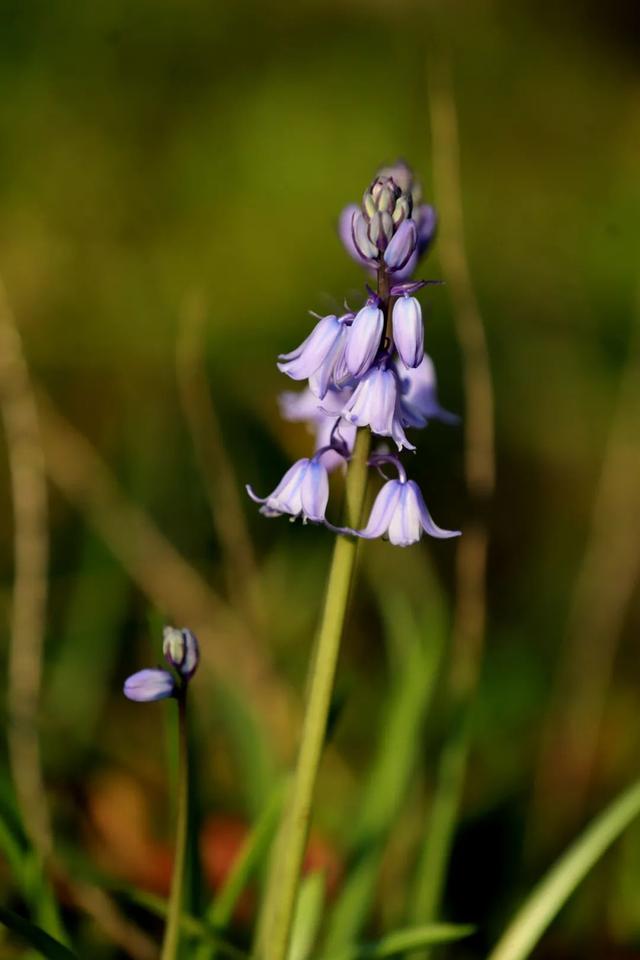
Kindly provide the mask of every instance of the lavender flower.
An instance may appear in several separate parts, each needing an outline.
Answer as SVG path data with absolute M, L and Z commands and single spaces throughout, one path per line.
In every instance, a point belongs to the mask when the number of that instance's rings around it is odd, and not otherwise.
M 435 538 L 444 539 L 459 536 L 461 531 L 448 531 L 437 526 L 430 515 L 419 487 L 413 480 L 408 480 L 405 472 L 398 460 L 390 454 L 372 458 L 371 462 L 377 465 L 383 462 L 392 462 L 397 466 L 399 478 L 387 481 L 378 494 L 372 508 L 368 523 L 364 529 L 355 533 L 362 538 L 371 539 L 386 536 L 393 545 L 405 547 L 418 542 L 424 532 Z
M 304 422 L 315 435 L 315 454 L 295 462 L 269 496 L 260 498 L 249 485 L 246 490 L 267 517 L 287 515 L 353 534 L 353 530 L 333 527 L 325 518 L 329 494 L 328 472 L 350 460 L 359 428 L 369 428 L 375 435 L 392 438 L 399 450 L 416 450 L 405 434 L 405 428 L 424 428 L 432 418 L 452 423 L 458 419 L 441 407 L 437 398 L 435 372 L 431 359 L 425 355 L 422 309 L 414 294 L 422 287 L 439 281 L 410 278 L 421 255 L 429 248 L 435 234 L 437 220 L 434 208 L 421 202 L 421 189 L 408 166 L 403 161 L 380 170 L 364 194 L 360 205 L 350 204 L 340 216 L 339 233 L 346 249 L 356 261 L 377 277 L 377 290 L 367 285 L 368 299 L 358 312 L 320 317 L 310 334 L 296 349 L 279 357 L 278 368 L 295 381 L 308 380 L 307 388 L 299 393 L 285 392 L 279 401 L 284 418 Z M 380 493 L 367 526 L 357 534 L 366 537 L 388 534 L 391 542 L 404 545 L 417 541 L 424 530 L 434 537 L 456 536 L 457 532 L 443 531 L 433 523 L 415 481 L 409 481 L 398 463 L 399 480 L 389 481 Z
M 327 469 L 320 461 L 319 452 L 311 459 L 304 458 L 297 461 L 286 473 L 273 492 L 264 498 L 258 497 L 248 485 L 246 489 L 253 501 L 263 505 L 260 512 L 269 517 L 273 517 L 288 514 L 295 518 L 302 515 L 303 522 L 309 521 L 317 523 L 324 523 L 329 494 L 329 485 Z
M 194 634 L 186 628 L 178 629 L 168 626 L 163 629 L 163 653 L 168 663 L 186 680 L 190 680 L 197 668 L 200 656 L 198 641 Z
M 394 305 L 392 315 L 392 324 L 394 344 L 403 363 L 408 368 L 417 368 L 422 361 L 424 354 L 424 330 L 420 303 L 416 298 L 406 295 L 399 298 Z
M 384 315 L 375 298 L 370 300 L 357 314 L 350 328 L 345 353 L 345 360 L 346 366 L 352 376 L 358 378 L 362 376 L 371 366 L 379 348 L 384 327 Z
M 279 400 L 281 414 L 285 419 L 296 422 L 306 422 L 309 430 L 315 434 L 315 450 L 324 449 L 319 455 L 320 461 L 329 472 L 346 463 L 345 456 L 350 455 L 353 450 L 357 429 L 355 425 L 341 418 L 341 413 L 352 392 L 349 387 L 341 390 L 329 389 L 322 401 L 308 388 L 300 392 L 287 391 L 281 394 Z M 342 453 L 331 446 L 336 440 Z
M 279 357 L 278 368 L 294 380 L 303 380 L 308 378 L 311 388 L 318 397 L 323 398 L 330 386 L 339 384 L 347 379 L 349 375 L 344 362 L 344 354 L 348 329 L 347 324 L 353 318 L 353 314 L 347 314 L 342 317 L 331 315 L 321 318 L 310 334 L 296 349 Z
M 459 417 L 443 408 L 437 399 L 437 384 L 434 364 L 426 353 L 419 365 L 414 369 L 408 369 L 399 361 L 395 365 L 400 385 L 399 409 L 401 421 L 404 427 L 424 428 L 430 420 L 435 419 L 453 426 L 459 422 Z
M 344 418 L 359 427 L 369 426 L 373 432 L 379 435 L 392 437 L 399 449 L 405 448 L 412 450 L 416 449 L 407 439 L 402 426 L 399 407 L 398 381 L 396 372 L 386 367 L 386 362 L 382 361 L 379 365 L 370 369 L 360 381 L 351 398 L 347 403 L 342 414 Z
M 176 694 L 176 683 L 174 677 L 167 670 L 156 669 L 143 669 L 126 678 L 124 685 L 124 695 L 131 700 L 141 702 L 151 702 L 172 697 Z

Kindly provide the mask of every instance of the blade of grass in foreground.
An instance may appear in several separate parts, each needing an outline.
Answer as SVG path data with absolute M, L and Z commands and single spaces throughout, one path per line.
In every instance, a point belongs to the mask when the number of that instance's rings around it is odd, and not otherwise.
M 236 905 L 249 880 L 265 858 L 276 829 L 284 797 L 284 785 L 280 784 L 276 789 L 242 846 L 224 883 L 206 912 L 205 919 L 206 923 L 216 930 L 224 930 L 231 920 Z M 216 953 L 214 946 L 202 943 L 196 956 L 196 960 L 213 960 Z
M 323 957 L 322 960 L 380 960 L 392 957 L 428 946 L 453 942 L 467 937 L 473 933 L 475 928 L 468 925 L 434 924 L 425 926 L 408 928 L 392 932 L 375 943 L 356 945 L 345 948 L 340 952 Z
M 530 953 L 548 926 L 569 897 L 601 856 L 640 812 L 640 781 L 637 781 L 600 814 L 566 852 L 536 888 L 520 909 L 487 960 L 524 960 Z
M 356 941 L 368 918 L 374 898 L 384 852 L 390 835 L 395 826 L 417 764 L 422 743 L 421 732 L 438 674 L 445 638 L 444 611 L 435 582 L 429 593 L 430 605 L 419 618 L 415 617 L 403 597 L 382 595 L 382 610 L 389 642 L 397 660 L 395 673 L 376 754 L 358 814 L 352 827 L 349 873 L 331 916 L 325 944 L 326 949 L 330 954 Z
M 35 949 L 48 960 L 78 960 L 78 956 L 39 927 L 17 914 L 0 906 L 0 922 L 10 930 Z

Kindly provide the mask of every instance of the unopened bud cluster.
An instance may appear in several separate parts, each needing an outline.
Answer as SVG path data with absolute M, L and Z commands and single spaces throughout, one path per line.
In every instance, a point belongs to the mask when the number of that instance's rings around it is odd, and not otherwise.
M 420 203 L 420 189 L 406 163 L 380 170 L 363 196 L 362 204 L 348 206 L 340 217 L 340 235 L 346 249 L 354 259 L 378 277 L 377 292 L 367 286 L 368 296 L 360 309 L 320 317 L 307 338 L 292 351 L 279 357 L 278 368 L 294 381 L 309 381 L 302 393 L 285 393 L 281 398 L 281 410 L 285 419 L 307 422 L 316 435 L 315 455 L 295 462 L 271 494 L 261 499 L 248 486 L 247 490 L 266 516 L 285 515 L 324 525 L 339 532 L 368 538 L 385 535 L 394 544 L 405 546 L 418 541 L 424 531 L 439 539 L 458 535 L 458 531 L 443 530 L 433 522 L 417 484 L 409 480 L 397 456 L 378 450 L 368 463 L 379 470 L 383 463 L 395 465 L 399 479 L 386 482 L 379 493 L 366 526 L 362 531 L 336 527 L 325 518 L 329 497 L 329 471 L 350 459 L 358 428 L 368 428 L 376 436 L 392 438 L 399 450 L 416 450 L 404 430 L 425 427 L 432 418 L 452 423 L 458 419 L 438 405 L 434 365 L 424 351 L 424 328 L 421 304 L 414 294 L 431 281 L 408 279 L 435 236 L 436 216 L 432 206 Z
M 167 625 L 163 632 L 163 653 L 167 662 L 174 672 L 159 668 L 149 668 L 141 670 L 127 678 L 124 685 L 124 693 L 129 699 L 140 702 L 148 702 L 180 696 L 186 691 L 186 686 L 196 671 L 200 658 L 198 641 L 193 633 L 186 628 L 178 629 Z

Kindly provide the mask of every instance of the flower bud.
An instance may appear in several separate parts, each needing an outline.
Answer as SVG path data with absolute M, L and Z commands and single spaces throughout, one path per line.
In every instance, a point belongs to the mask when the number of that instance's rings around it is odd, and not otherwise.
M 410 296 L 403 296 L 394 303 L 392 318 L 393 339 L 400 358 L 407 368 L 416 368 L 421 362 L 424 355 L 424 332 L 421 308 L 418 300 Z
M 357 314 L 350 328 L 345 353 L 345 362 L 350 373 L 355 377 L 360 377 L 369 369 L 374 360 L 379 347 L 384 324 L 384 314 L 375 303 L 368 303 Z
M 175 668 L 185 680 L 189 680 L 196 671 L 199 661 L 199 646 L 195 635 L 188 629 L 178 629 L 168 626 L 163 629 L 163 653 L 168 663 Z
M 124 684 L 124 694 L 128 699 L 139 702 L 151 702 L 172 697 L 175 693 L 176 685 L 174 678 L 168 671 L 156 668 L 141 670 L 127 678 Z
M 369 237 L 368 229 L 369 225 L 361 211 L 353 214 L 352 227 L 352 235 L 354 244 L 357 250 L 362 257 L 368 260 L 375 259 L 378 255 L 378 249 Z
M 384 254 L 384 261 L 392 272 L 402 269 L 415 251 L 417 242 L 417 235 L 415 223 L 411 220 L 405 220 L 400 225 L 393 238 L 388 245 Z

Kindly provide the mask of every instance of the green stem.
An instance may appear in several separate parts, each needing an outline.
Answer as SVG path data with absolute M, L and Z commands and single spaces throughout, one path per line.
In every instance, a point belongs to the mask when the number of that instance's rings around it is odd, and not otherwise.
M 327 586 L 322 618 L 308 680 L 306 707 L 295 774 L 288 806 L 277 847 L 277 869 L 272 871 L 266 897 L 265 923 L 259 935 L 258 956 L 263 960 L 286 960 L 300 877 L 309 830 L 313 796 L 323 747 L 336 667 L 357 551 L 357 539 L 340 535 L 336 539 Z M 359 430 L 348 473 L 346 487 L 346 524 L 352 527 L 359 526 L 365 492 L 370 438 L 369 430 Z
M 176 960 L 178 953 L 180 925 L 184 895 L 184 882 L 188 829 L 188 793 L 189 787 L 188 764 L 188 747 L 186 713 L 186 686 L 178 693 L 178 761 L 175 853 L 170 894 L 161 960 Z

